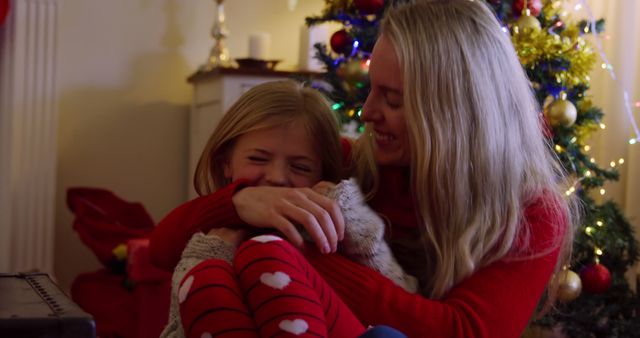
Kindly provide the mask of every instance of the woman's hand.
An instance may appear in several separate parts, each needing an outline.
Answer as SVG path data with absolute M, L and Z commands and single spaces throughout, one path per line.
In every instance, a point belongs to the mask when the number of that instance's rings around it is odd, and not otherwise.
M 241 229 L 219 228 L 214 228 L 209 231 L 206 235 L 214 235 L 218 237 L 224 241 L 237 247 L 241 244 L 246 235 L 246 230 Z
M 258 187 L 248 187 L 236 192 L 232 199 L 239 217 L 245 222 L 252 226 L 266 228 L 275 228 L 288 238 L 290 242 L 299 247 L 303 246 L 303 239 L 300 233 L 293 224 L 301 225 L 315 242 L 319 250 L 324 253 L 335 252 L 337 248 L 337 242 L 344 237 L 344 221 L 339 206 L 331 199 L 309 188 L 293 188 L 260 186 Z

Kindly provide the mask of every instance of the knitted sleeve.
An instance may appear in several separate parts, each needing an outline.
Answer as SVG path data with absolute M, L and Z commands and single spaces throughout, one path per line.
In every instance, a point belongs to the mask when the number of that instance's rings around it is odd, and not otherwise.
M 163 338 L 176 338 L 185 336 L 181 323 L 179 311 L 178 295 L 180 283 L 186 274 L 201 262 L 208 259 L 218 259 L 225 260 L 231 265 L 236 248 L 235 246 L 226 242 L 217 236 L 200 233 L 196 233 L 189 241 L 183 252 L 182 257 L 178 263 L 172 276 L 171 287 L 171 296 L 168 323 L 160 337 Z
M 348 258 L 358 263 L 371 268 L 389 279 L 409 292 L 413 293 L 417 292 L 417 282 L 416 278 L 406 273 L 396 260 L 384 238 L 385 222 L 366 204 L 356 181 L 352 178 L 341 182 L 328 192 L 328 196 L 337 201 L 345 221 L 345 235 L 338 251 Z

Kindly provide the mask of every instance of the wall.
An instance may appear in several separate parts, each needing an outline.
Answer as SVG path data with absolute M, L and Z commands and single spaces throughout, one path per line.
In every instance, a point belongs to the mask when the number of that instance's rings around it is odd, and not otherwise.
M 58 160 L 56 199 L 55 275 L 65 290 L 77 273 L 96 270 L 100 266 L 91 252 L 81 243 L 71 227 L 74 216 L 67 209 L 65 198 L 67 188 L 80 186 L 107 188 L 126 200 L 142 202 L 156 221 L 186 198 L 187 127 L 191 89 L 185 80 L 207 57 L 212 44 L 209 34 L 215 12 L 214 0 L 108 0 L 61 0 L 59 15 L 57 65 L 59 93 Z M 298 58 L 299 34 L 305 16 L 320 13 L 325 2 L 321 0 L 299 0 L 294 11 L 287 10 L 288 0 L 233 0 L 224 5 L 230 34 L 228 45 L 232 57 L 246 57 L 248 48 L 248 37 L 252 32 L 267 31 L 272 35 L 271 57 L 283 60 L 284 67 L 295 67 Z

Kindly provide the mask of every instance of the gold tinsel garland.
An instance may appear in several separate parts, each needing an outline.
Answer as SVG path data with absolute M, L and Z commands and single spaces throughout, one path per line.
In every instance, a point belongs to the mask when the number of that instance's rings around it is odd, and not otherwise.
M 567 87 L 573 87 L 582 84 L 589 85 L 589 74 L 596 61 L 596 53 L 582 35 L 577 23 L 564 22 L 565 28 L 562 32 L 556 33 L 549 26 L 537 31 L 529 31 L 521 32 L 512 35 L 512 41 L 523 66 L 534 69 L 540 62 L 561 58 L 568 60 L 570 64 L 569 69 L 559 71 L 556 76 L 556 82 Z M 542 15 L 547 18 L 555 17 L 560 15 L 561 5 L 560 1 L 546 1 L 542 9 Z

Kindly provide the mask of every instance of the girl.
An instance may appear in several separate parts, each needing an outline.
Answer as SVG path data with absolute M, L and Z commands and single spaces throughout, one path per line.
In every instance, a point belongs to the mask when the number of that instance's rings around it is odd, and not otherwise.
M 339 250 L 352 259 L 377 270 L 409 290 L 415 291 L 415 280 L 403 273 L 383 239 L 384 222 L 366 206 L 355 181 L 344 181 L 336 186 L 319 180 L 337 182 L 341 176 L 341 149 L 337 123 L 329 106 L 318 92 L 291 81 L 267 83 L 254 87 L 242 96 L 224 116 L 208 141 L 196 171 L 195 181 L 198 192 L 208 194 L 233 182 L 274 188 L 283 187 L 310 187 L 330 197 L 330 204 L 337 202 L 346 227 L 345 232 L 328 229 L 329 236 L 344 239 Z M 276 236 L 266 235 L 255 237 L 240 247 L 236 256 L 236 247 L 244 238 L 244 230 L 214 229 L 206 234 L 196 233 L 189 242 L 173 275 L 170 320 L 163 337 L 201 337 L 223 333 L 245 337 L 296 334 L 342 337 L 355 337 L 364 332 L 364 328 L 315 272 L 302 265 L 281 263 L 292 257 L 304 260 L 298 251 Z M 194 200 L 176 210 L 192 207 L 200 200 Z M 325 253 L 336 248 L 320 247 Z

